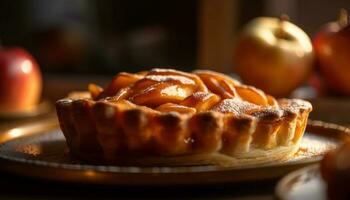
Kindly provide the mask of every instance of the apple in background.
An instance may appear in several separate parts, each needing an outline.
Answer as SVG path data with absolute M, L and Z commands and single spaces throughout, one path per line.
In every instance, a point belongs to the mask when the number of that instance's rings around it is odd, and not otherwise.
M 304 31 L 289 21 L 287 16 L 282 16 L 281 18 L 261 17 L 254 19 L 246 25 L 237 40 L 235 51 L 235 69 L 245 83 L 255 86 L 274 96 L 281 97 L 289 95 L 295 89 L 305 82 L 312 70 L 313 60 L 313 48 L 310 39 Z
M 313 43 L 316 55 L 317 55 L 319 65 L 321 73 L 326 82 L 327 86 L 334 92 L 344 95 L 350 96 L 350 26 L 348 22 L 348 16 L 346 10 L 341 10 L 339 20 L 335 22 L 327 23 L 329 24 L 324 25 L 314 38 Z
M 42 88 L 42 78 L 41 73 L 39 67 L 37 63 L 31 55 L 25 50 L 21 48 L 7 48 L 9 49 L 2 48 L 0 51 L 0 113 L 8 113 L 19 112 L 27 110 L 34 107 L 40 99 Z

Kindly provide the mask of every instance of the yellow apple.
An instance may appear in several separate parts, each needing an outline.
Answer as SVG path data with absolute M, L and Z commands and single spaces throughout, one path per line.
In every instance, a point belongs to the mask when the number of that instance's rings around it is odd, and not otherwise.
M 235 71 L 238 73 L 245 83 L 256 86 L 268 93 L 279 97 L 286 96 L 299 86 L 306 80 L 312 69 L 313 61 L 313 48 L 309 37 L 303 30 L 292 23 L 282 18 L 260 17 L 253 20 L 246 25 L 237 40 L 235 51 Z

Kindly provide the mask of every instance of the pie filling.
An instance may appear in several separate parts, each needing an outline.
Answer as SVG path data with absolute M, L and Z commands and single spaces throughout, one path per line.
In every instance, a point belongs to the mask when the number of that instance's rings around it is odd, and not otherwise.
M 154 69 L 133 74 L 123 72 L 116 75 L 105 89 L 93 84 L 89 84 L 88 92 L 73 92 L 67 98 L 57 101 L 56 106 L 61 128 L 66 138 L 68 146 L 73 154 L 85 160 L 109 162 L 127 162 L 133 157 L 142 159 L 156 157 L 168 158 L 169 162 L 179 163 L 179 159 L 173 157 L 186 157 L 186 163 L 196 163 L 219 164 L 223 160 L 258 159 L 267 160 L 280 159 L 294 153 L 304 132 L 308 116 L 312 109 L 310 102 L 297 99 L 282 99 L 278 100 L 251 86 L 244 85 L 237 81 L 223 74 L 205 70 L 197 70 L 192 73 L 188 73 L 169 69 Z

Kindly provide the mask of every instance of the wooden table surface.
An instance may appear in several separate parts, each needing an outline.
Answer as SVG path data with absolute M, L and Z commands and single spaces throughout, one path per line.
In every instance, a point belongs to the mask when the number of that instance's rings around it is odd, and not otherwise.
M 267 200 L 274 199 L 273 192 L 277 180 L 245 183 L 220 185 L 197 186 L 175 187 L 119 187 L 95 185 L 74 184 L 54 182 L 27 178 L 5 173 L 0 173 L 1 178 L 0 183 L 0 199 L 166 199 L 211 199 L 234 200 Z

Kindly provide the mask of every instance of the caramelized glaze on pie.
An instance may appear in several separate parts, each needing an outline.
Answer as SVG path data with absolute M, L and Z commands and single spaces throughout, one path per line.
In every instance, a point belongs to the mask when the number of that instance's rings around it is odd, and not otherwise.
M 199 70 L 189 73 L 168 69 L 154 69 L 133 74 L 123 72 L 118 74 L 105 89 L 93 84 L 89 84 L 89 92 L 73 93 L 56 103 L 59 121 L 71 152 L 75 155 L 85 160 L 113 163 L 129 163 L 145 165 L 154 164 L 176 165 L 209 164 L 235 165 L 243 163 L 262 163 L 285 158 L 296 151 L 306 125 L 308 115 L 312 108 L 311 104 L 303 100 L 291 99 L 283 99 L 277 100 L 258 89 L 243 84 L 223 74 L 205 70 Z

